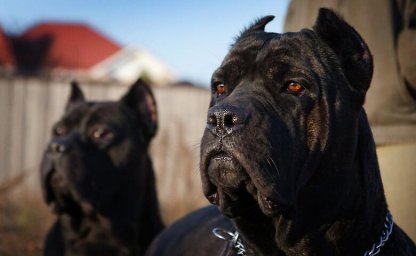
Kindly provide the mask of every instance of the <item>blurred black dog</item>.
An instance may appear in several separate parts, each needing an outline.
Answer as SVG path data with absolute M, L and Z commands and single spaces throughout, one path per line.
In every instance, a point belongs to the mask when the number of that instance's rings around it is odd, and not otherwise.
M 119 101 L 97 102 L 85 101 L 83 94 L 76 83 L 72 83 L 72 90 L 63 117 L 52 128 L 52 138 L 44 154 L 41 169 L 41 180 L 46 203 L 53 205 L 57 220 L 47 236 L 44 255 L 61 255 L 70 256 L 142 255 L 151 241 L 163 228 L 159 213 L 152 162 L 148 154 L 148 146 L 157 129 L 157 112 L 154 98 L 148 85 L 139 79 Z
M 371 54 L 366 44 L 357 32 L 331 10 L 321 9 L 313 30 L 305 29 L 295 33 L 276 34 L 264 32 L 265 25 L 272 20 L 272 16 L 264 17 L 244 31 L 236 41 L 220 66 L 212 75 L 212 96 L 205 133 L 202 139 L 200 167 L 204 193 L 209 201 L 218 206 L 221 213 L 231 218 L 232 223 L 210 207 L 195 212 L 181 220 L 161 234 L 149 249 L 148 255 L 188 256 L 193 255 L 334 256 L 376 255 L 391 256 L 416 255 L 415 245 L 393 221 L 386 203 L 373 139 L 365 113 L 362 106 L 371 81 L 373 67 Z M 215 227 L 222 228 L 214 230 L 216 237 L 210 232 Z

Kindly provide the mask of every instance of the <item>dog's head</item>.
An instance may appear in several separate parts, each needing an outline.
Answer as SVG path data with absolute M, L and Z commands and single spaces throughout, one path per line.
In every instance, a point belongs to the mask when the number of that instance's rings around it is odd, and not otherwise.
M 144 172 L 140 169 L 148 160 L 147 149 L 150 141 L 157 129 L 157 113 L 154 99 L 149 86 L 139 79 L 119 101 L 95 102 L 85 100 L 82 92 L 76 83 L 72 83 L 71 91 L 64 115 L 53 127 L 51 139 L 45 151 L 41 168 L 41 178 L 44 197 L 48 204 L 53 204 L 57 213 L 68 213 L 73 216 L 80 217 L 97 212 L 103 213 L 108 212 L 113 205 L 120 205 L 120 191 L 129 188 L 131 183 L 144 187 L 140 182 L 143 178 Z M 139 200 L 141 195 L 134 195 Z
M 320 203 L 333 204 L 342 193 L 348 193 L 348 187 L 354 177 L 343 171 L 353 163 L 357 133 L 357 125 L 366 93 L 372 77 L 372 57 L 368 47 L 357 32 L 331 10 L 321 9 L 313 29 L 304 29 L 299 32 L 279 34 L 264 32 L 265 25 L 272 20 L 272 16 L 262 18 L 241 33 L 220 66 L 213 74 L 211 85 L 212 95 L 205 132 L 201 144 L 201 159 L 200 166 L 204 193 L 210 202 L 219 205 L 222 212 L 230 216 L 251 215 L 255 212 L 268 216 L 275 216 L 298 204 L 303 194 L 321 190 Z M 312 204 L 317 203 L 304 201 L 301 204 Z

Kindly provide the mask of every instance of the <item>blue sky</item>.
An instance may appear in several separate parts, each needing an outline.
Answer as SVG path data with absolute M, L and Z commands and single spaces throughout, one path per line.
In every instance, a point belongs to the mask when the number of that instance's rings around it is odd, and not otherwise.
M 7 31 L 19 32 L 41 21 L 79 21 L 87 23 L 122 45 L 141 47 L 145 48 L 173 69 L 180 79 L 185 79 L 204 85 L 208 84 L 212 73 L 222 60 L 234 38 L 243 28 L 257 18 L 266 15 L 276 15 L 275 20 L 266 27 L 267 31 L 281 32 L 287 7 L 288 0 L 207 0 L 203 1 L 191 0 L 86 0 L 0 0 L 0 23 Z

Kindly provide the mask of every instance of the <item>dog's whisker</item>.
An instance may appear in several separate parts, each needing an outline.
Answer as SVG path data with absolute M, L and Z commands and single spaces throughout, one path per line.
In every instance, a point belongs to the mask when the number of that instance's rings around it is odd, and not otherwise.
M 191 151 L 199 151 L 200 149 L 201 144 L 200 141 L 192 144 L 191 145 L 190 148 L 191 146 Z
M 273 183 L 274 180 L 275 182 L 275 176 L 273 175 L 273 171 L 268 168 L 263 168 L 265 174 L 266 172 L 267 177 L 263 180 L 266 181 L 271 181 Z M 266 158 L 266 160 L 268 164 L 271 167 L 269 168 L 273 168 L 272 163 L 271 165 L 270 160 L 274 161 L 270 158 Z M 275 187 L 272 187 L 272 191 L 277 194 L 279 194 L 279 193 Z
M 270 172 L 269 168 L 265 168 L 266 172 L 269 177 L 273 179 L 273 175 L 271 171 Z M 269 167 L 271 168 L 273 167 L 270 161 L 271 160 L 270 158 L 266 158 L 266 162 L 267 161 Z
M 262 168 L 263 171 L 266 175 L 267 176 L 263 178 L 263 181 L 267 182 L 271 182 L 271 183 L 275 182 L 276 179 L 274 175 L 273 176 L 273 171 L 268 168 Z M 277 194 L 279 194 L 279 193 L 274 186 L 273 188 L 272 186 L 272 191 Z M 270 164 L 268 165 L 271 167 L 273 167 Z
M 270 159 L 273 164 L 276 171 L 278 175 L 279 176 L 280 176 L 280 172 L 275 162 L 271 157 Z

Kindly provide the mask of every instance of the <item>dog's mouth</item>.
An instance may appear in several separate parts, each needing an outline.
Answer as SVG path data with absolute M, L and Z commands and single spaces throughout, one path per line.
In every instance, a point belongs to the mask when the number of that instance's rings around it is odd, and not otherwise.
M 70 186 L 64 177 L 63 177 L 55 168 L 51 169 L 46 178 L 46 189 L 49 196 L 49 203 L 53 209 L 54 212 L 58 214 L 66 213 L 70 215 L 76 219 L 81 219 L 85 215 L 90 213 L 92 208 L 89 204 L 80 200 L 74 193 L 70 188 Z
M 242 186 L 244 179 L 244 172 L 242 167 L 236 159 L 230 154 L 224 151 L 214 151 L 209 158 L 207 168 L 208 174 L 215 183 L 216 185 L 220 185 L 224 187 L 231 188 L 236 188 Z
M 247 215 L 251 215 L 255 212 L 261 212 L 265 215 L 270 216 L 274 216 L 280 214 L 287 209 L 287 204 L 279 197 L 274 193 L 269 192 L 274 189 L 263 188 L 255 185 L 246 168 L 233 155 L 228 152 L 216 150 L 207 154 L 206 163 L 206 167 L 204 170 L 206 179 L 203 178 L 204 188 L 204 193 L 206 197 L 211 204 L 217 205 L 224 214 L 230 217 L 235 217 Z

